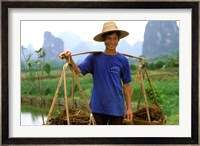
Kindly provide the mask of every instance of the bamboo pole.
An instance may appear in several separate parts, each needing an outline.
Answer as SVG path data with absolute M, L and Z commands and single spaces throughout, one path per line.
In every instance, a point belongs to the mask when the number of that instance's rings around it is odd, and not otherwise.
M 70 125 L 69 114 L 68 107 L 68 103 L 67 92 L 66 87 L 67 89 L 66 84 L 66 69 L 69 64 L 69 62 L 68 62 L 64 65 L 63 70 L 64 74 L 63 72 L 64 78 L 64 89 L 65 101 L 66 115 L 66 117 L 68 125 Z
M 89 112 L 89 113 L 93 113 L 92 112 L 90 108 L 86 97 L 84 93 L 81 85 L 75 72 L 72 68 L 70 68 L 72 72 L 72 73 L 74 76 L 76 82 L 78 86 L 80 92 L 82 96 L 86 106 Z M 93 118 L 91 119 L 94 123 L 95 121 L 95 120 L 93 116 L 94 115 L 90 115 L 90 118 Z
M 142 81 L 140 80 L 141 81 L 140 84 L 140 89 L 138 101 L 137 109 L 139 110 L 140 106 L 141 97 L 143 89 L 142 86 Z M 140 76 L 142 76 L 144 81 L 145 78 L 144 77 L 144 73 L 142 72 L 143 64 L 139 64 L 140 71 L 138 72 L 140 72 Z
M 89 52 L 84 52 L 73 54 L 70 56 L 75 56 L 87 54 L 94 53 L 102 53 L 102 51 L 87 51 Z M 147 59 L 143 57 L 139 57 L 127 54 L 121 53 L 119 54 L 121 54 L 128 57 L 135 58 L 141 60 L 147 60 Z
M 147 72 L 146 66 L 145 68 L 145 73 L 147 77 L 148 81 L 150 85 L 150 87 L 154 96 L 154 104 L 156 104 L 159 108 L 159 105 L 157 99 L 157 98 L 153 89 L 153 87 L 151 81 Z
M 147 117 L 150 124 L 151 124 L 151 121 L 149 113 L 149 109 L 147 100 L 146 95 L 146 91 L 145 90 L 143 76 L 142 71 L 140 71 L 140 75 L 142 86 L 142 88 L 144 96 L 145 106 L 146 104 Z
M 137 108 L 139 111 L 141 98 L 142 92 L 142 82 L 140 85 L 140 89 L 138 101 Z
M 57 97 L 59 92 L 63 77 L 63 71 L 62 71 L 59 81 L 55 94 L 50 108 L 46 122 L 46 125 L 48 125 L 49 120 L 51 117 L 52 112 L 54 107 L 56 103 Z
M 74 108 L 75 101 L 74 100 L 74 74 L 73 73 L 71 74 L 72 78 L 72 88 L 71 93 L 72 91 L 71 96 L 72 104 L 72 108 Z M 70 68 L 71 71 L 72 66 L 69 66 Z
M 96 122 L 95 122 L 92 112 L 90 115 L 89 125 L 95 125 Z
M 73 69 L 71 70 L 73 75 L 74 75 L 75 80 L 78 86 L 80 92 L 82 96 L 87 108 L 90 113 L 91 113 L 91 109 L 89 107 L 89 103 L 88 105 L 87 99 L 84 93 L 83 94 L 83 90 L 79 81 L 76 74 Z
M 133 86 L 131 90 L 131 98 L 133 94 L 134 92 L 134 88 L 135 90 L 136 85 L 139 75 L 139 69 L 138 71 L 135 78 Z

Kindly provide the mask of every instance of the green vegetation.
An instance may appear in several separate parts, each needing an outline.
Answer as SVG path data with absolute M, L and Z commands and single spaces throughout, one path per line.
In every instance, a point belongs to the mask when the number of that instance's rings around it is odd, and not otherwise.
M 161 78 L 161 77 L 156 78 L 158 79 L 152 79 L 153 83 L 154 90 L 159 104 L 162 110 L 163 110 L 163 114 L 167 116 L 167 124 L 175 124 L 179 123 L 179 85 L 179 81 L 178 76 L 176 73 L 172 73 L 167 76 Z M 149 101 L 153 101 L 153 95 L 150 89 L 150 88 L 147 87 L 146 92 L 147 90 L 148 100 Z M 173 122 L 171 119 L 173 116 Z M 161 75 L 164 76 L 164 74 Z M 158 74 L 157 76 L 159 76 Z
M 24 61 L 21 60 L 21 64 L 22 66 L 21 71 L 22 69 L 25 73 L 26 79 L 25 89 L 25 93 L 30 94 L 36 92 L 40 99 L 40 106 L 43 122 L 44 125 L 43 107 L 43 87 L 42 85 L 44 84 L 42 80 L 45 72 L 49 75 L 51 71 L 51 65 L 47 62 L 45 62 L 44 58 L 46 55 L 45 51 L 41 47 L 40 49 L 35 51 L 34 53 L 37 55 L 37 59 L 34 59 L 33 61 L 32 56 L 35 54 L 30 54 L 26 56 L 25 53 L 26 48 L 22 46 L 21 49 L 21 51 Z M 22 93 L 23 95 L 23 92 Z

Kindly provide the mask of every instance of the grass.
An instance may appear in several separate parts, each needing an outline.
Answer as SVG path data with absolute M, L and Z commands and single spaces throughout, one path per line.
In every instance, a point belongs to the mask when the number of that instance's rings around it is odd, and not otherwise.
M 154 84 L 155 90 L 157 92 L 158 98 L 158 102 L 161 107 L 163 110 L 164 115 L 166 115 L 168 119 L 167 122 L 170 122 L 170 123 L 167 124 L 172 124 L 172 118 L 175 124 L 178 123 L 179 123 L 179 117 L 178 119 L 179 111 L 179 81 L 177 77 L 173 77 L 169 79 L 156 80 Z
M 148 71 L 148 74 L 151 80 L 151 82 L 159 104 L 163 111 L 163 114 L 167 116 L 167 124 L 172 125 L 180 124 L 179 123 L 179 84 L 178 69 L 174 68 L 176 69 L 164 70 L 158 70 Z M 53 98 L 55 94 L 59 80 L 61 72 L 61 70 L 53 70 L 50 75 L 45 75 L 42 82 L 42 91 L 41 91 L 43 98 Z M 91 94 L 92 86 L 92 77 L 91 75 L 81 76 L 83 75 L 78 75 L 80 83 L 84 93 L 88 100 L 89 100 Z M 27 80 L 25 80 L 25 73 L 22 73 L 22 78 L 21 91 L 23 96 L 30 96 L 34 98 L 38 98 L 38 92 L 28 84 Z M 153 101 L 154 96 L 152 94 L 149 83 L 145 77 L 145 89 L 147 97 L 148 103 L 152 103 Z M 137 105 L 137 101 L 139 96 L 140 88 L 140 82 L 138 81 L 133 94 L 132 99 L 133 105 Z M 70 73 L 67 73 L 67 91 L 68 97 L 71 97 L 72 83 L 72 79 Z M 77 98 L 82 99 L 81 93 L 79 91 L 77 84 L 75 84 L 74 89 L 74 96 Z M 58 94 L 58 98 L 64 98 L 64 87 L 62 82 L 62 85 Z M 132 71 L 132 75 L 133 81 L 131 84 L 131 88 L 133 85 L 133 83 L 135 79 L 136 71 Z M 141 105 L 144 104 L 143 95 L 141 98 Z
M 174 70 L 158 70 L 148 71 L 149 77 L 151 81 L 156 98 L 157 96 L 158 103 L 161 108 L 164 115 L 166 115 L 167 119 L 167 124 L 171 125 L 175 125 L 179 124 L 179 83 L 178 70 L 176 69 L 172 69 Z M 140 82 L 138 81 L 133 94 L 132 98 L 132 102 L 137 102 L 139 97 L 141 98 L 141 105 L 145 105 L 143 93 L 141 97 L 140 96 Z M 150 87 L 150 85 L 146 78 L 145 79 L 145 89 L 148 103 L 151 104 L 153 103 L 154 96 Z M 134 72 L 133 79 L 135 79 L 135 73 Z

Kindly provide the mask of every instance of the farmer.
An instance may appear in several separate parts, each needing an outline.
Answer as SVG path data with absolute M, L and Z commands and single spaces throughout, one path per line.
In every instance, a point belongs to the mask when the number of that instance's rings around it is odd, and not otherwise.
M 121 125 L 123 122 L 124 116 L 127 121 L 131 122 L 133 117 L 132 116 L 131 98 L 130 93 L 131 93 L 130 88 L 131 76 L 129 63 L 127 58 L 122 55 L 115 50 L 118 44 L 120 39 L 125 37 L 129 34 L 127 31 L 121 30 L 116 26 L 115 22 L 106 22 L 103 26 L 102 32 L 95 36 L 93 40 L 100 42 L 104 42 L 105 46 L 104 52 L 100 53 L 96 53 L 88 55 L 84 61 L 78 65 L 78 70 L 75 72 L 77 73 L 81 72 L 84 75 L 90 72 L 93 76 L 93 85 L 91 99 L 89 104 L 97 125 Z M 58 56 L 62 59 L 71 56 L 71 51 L 65 51 Z M 124 97 L 125 96 L 126 105 L 125 107 Z M 74 64 L 73 60 L 70 61 Z

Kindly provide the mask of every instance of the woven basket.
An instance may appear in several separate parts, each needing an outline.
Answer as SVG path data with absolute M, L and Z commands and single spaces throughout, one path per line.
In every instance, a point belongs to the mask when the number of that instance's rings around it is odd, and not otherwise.
M 150 122 L 146 120 L 145 120 L 135 117 L 133 120 L 134 125 L 162 125 L 166 124 L 166 116 L 162 116 L 159 120 L 155 121 L 155 120 Z
M 154 104 L 149 104 L 148 108 L 149 110 L 149 114 L 151 122 L 148 121 L 147 113 L 146 108 L 145 106 L 142 107 L 135 112 L 133 114 L 133 124 L 136 125 L 162 125 L 166 124 L 166 116 L 162 114 L 162 110 L 158 105 Z

